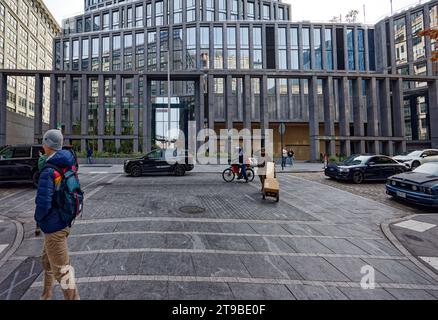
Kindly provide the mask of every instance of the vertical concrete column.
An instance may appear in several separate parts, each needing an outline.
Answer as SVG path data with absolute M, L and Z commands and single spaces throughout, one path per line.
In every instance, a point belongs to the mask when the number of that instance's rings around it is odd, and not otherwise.
M 369 151 L 376 154 L 380 153 L 379 141 L 378 143 L 377 137 L 379 136 L 378 125 L 378 109 L 377 104 L 378 106 L 377 87 L 377 81 L 375 77 L 374 77 L 367 81 L 367 124 L 368 122 L 367 131 L 367 135 L 370 137 L 375 137 L 376 139 L 372 141 L 370 141 L 369 146 Z
M 57 95 L 58 85 L 57 78 L 55 74 L 51 74 L 50 77 L 50 128 L 54 130 L 57 126 L 58 122 L 58 93 Z
M 35 143 L 39 143 L 38 139 L 42 139 L 42 130 L 43 104 L 43 91 L 44 87 L 43 82 L 43 76 L 40 74 L 36 74 L 35 79 L 35 99 L 34 122 L 34 141 Z
M 72 115 L 72 76 L 68 73 L 65 78 L 65 93 L 64 100 L 65 98 L 64 105 L 64 119 L 65 131 L 65 135 L 70 136 L 72 132 L 72 123 L 71 119 Z
M 143 102 L 143 117 L 142 121 L 143 123 L 142 127 L 143 145 L 143 153 L 151 151 L 152 145 L 152 112 L 151 89 L 151 82 L 145 74 L 143 77 L 144 86 L 143 87 L 144 92 L 143 97 L 144 101 Z
M 288 78 L 287 80 L 288 94 L 288 120 L 294 120 L 295 118 L 294 110 L 293 89 L 293 79 Z
M 199 77 L 199 80 L 195 81 L 195 114 L 196 128 L 195 132 L 197 136 L 199 131 L 203 129 L 204 123 L 204 77 L 203 75 Z M 200 146 L 201 144 L 202 143 L 197 141 L 197 150 Z
M 105 134 L 105 79 L 103 73 L 98 76 L 98 130 L 98 152 L 103 152 L 103 137 Z
M 215 95 L 214 76 L 212 75 L 208 75 L 208 128 L 214 130 L 215 128 L 214 126 L 215 122 Z
M 310 154 L 310 161 L 318 161 L 320 158 L 319 131 L 319 127 L 318 96 L 317 94 L 318 80 L 316 76 L 312 76 L 309 80 L 309 132 Z
M 438 149 L 438 80 L 434 80 L 428 84 L 429 107 L 430 120 L 430 124 L 431 140 L 432 148 Z M 0 104 L 1 107 L 1 101 Z
M 243 128 L 245 128 L 251 130 L 251 97 L 252 99 L 251 90 L 251 79 L 250 75 L 245 75 L 243 81 L 244 90 L 243 101 Z
M 139 75 L 135 75 L 133 79 L 133 109 L 134 113 L 133 118 L 133 132 L 134 136 L 133 147 L 133 153 L 137 153 L 139 149 L 139 110 L 140 106 L 139 99 Z
M 406 151 L 405 129 L 404 106 L 404 87 L 402 78 L 398 78 L 397 80 L 393 81 L 393 101 L 392 108 L 393 114 L 394 136 L 398 138 L 403 138 L 403 141 L 395 141 L 395 151 L 398 155 Z
M 389 78 L 382 79 L 379 84 L 380 98 L 381 122 L 380 120 L 381 126 L 381 135 L 388 138 L 392 136 L 392 128 L 391 105 L 390 81 Z M 393 145 L 392 141 L 384 141 L 382 144 L 382 152 L 387 155 L 392 156 L 393 154 Z
M 354 141 L 356 146 L 355 153 L 365 153 L 365 141 L 363 140 L 364 136 L 364 117 L 363 98 L 362 79 L 360 76 L 353 81 L 353 109 L 354 129 L 354 133 L 355 137 L 359 138 L 360 136 L 361 140 Z
M 370 70 L 370 59 L 369 52 L 370 54 L 369 47 L 369 41 L 368 32 L 368 28 L 365 28 L 363 29 L 364 33 L 364 41 L 365 59 L 365 70 L 368 71 Z
M 325 130 L 325 136 L 329 136 L 332 138 L 328 141 L 326 141 L 326 152 L 330 155 L 336 155 L 336 142 L 334 138 L 335 134 L 335 129 L 334 120 L 335 116 L 334 107 L 333 79 L 332 77 L 328 77 L 323 80 L 324 112 L 325 126 L 324 124 Z
M 262 139 L 262 147 L 265 147 L 265 130 L 269 130 L 269 121 L 268 100 L 268 83 L 267 76 L 265 75 L 261 77 L 260 90 L 260 124 Z
M 6 145 L 6 128 L 7 124 L 6 120 L 7 114 L 7 75 L 4 73 L 0 73 L 0 146 L 2 146 Z
M 122 79 L 121 75 L 117 75 L 116 78 L 116 96 L 115 117 L 115 133 L 116 135 L 115 144 L 117 152 L 120 148 L 120 138 L 122 131 L 121 125 L 122 109 L 121 111 L 122 105 Z
M 227 75 L 225 79 L 225 84 L 226 90 L 225 94 L 226 114 L 226 129 L 230 130 L 231 129 L 233 128 L 233 117 L 232 108 L 234 105 L 232 102 L 232 77 L 231 75 Z
M 339 119 L 340 135 L 346 139 L 341 142 L 341 154 L 345 156 L 351 156 L 351 145 L 349 137 L 350 137 L 350 100 L 349 81 L 347 77 L 341 77 L 343 78 L 338 80 L 339 104 Z
M 88 134 L 88 123 L 89 101 L 89 79 L 87 75 L 83 73 L 81 80 L 81 97 L 80 104 L 81 116 L 80 120 L 81 126 L 81 150 L 84 151 L 87 149 L 87 142 L 85 138 Z M 98 122 L 99 124 L 100 120 L 98 117 Z

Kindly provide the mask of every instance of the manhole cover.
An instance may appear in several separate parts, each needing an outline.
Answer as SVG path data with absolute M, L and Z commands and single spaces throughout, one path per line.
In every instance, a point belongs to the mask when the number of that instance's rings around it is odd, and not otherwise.
M 407 234 L 406 233 L 405 237 L 414 241 L 420 242 L 424 242 L 425 241 L 420 238 L 416 236 Z
M 206 210 L 206 209 L 201 207 L 195 206 L 184 206 L 186 207 L 182 207 L 179 209 L 182 213 L 191 214 L 200 214 L 205 212 Z

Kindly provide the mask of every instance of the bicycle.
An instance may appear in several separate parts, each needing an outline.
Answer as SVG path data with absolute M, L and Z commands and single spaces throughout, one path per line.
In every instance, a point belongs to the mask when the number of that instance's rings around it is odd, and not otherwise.
M 240 170 L 240 166 L 237 164 L 233 164 L 222 173 L 222 176 L 225 182 L 230 183 L 234 181 L 236 177 L 236 175 L 239 176 L 241 175 Z M 248 182 L 253 182 L 255 175 L 254 171 L 249 164 L 246 164 L 247 170 L 246 168 L 247 179 L 248 177 Z

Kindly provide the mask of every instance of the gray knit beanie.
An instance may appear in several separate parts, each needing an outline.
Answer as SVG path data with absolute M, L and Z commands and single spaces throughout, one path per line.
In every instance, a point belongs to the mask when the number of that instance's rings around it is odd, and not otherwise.
M 53 129 L 46 132 L 43 138 L 43 144 L 44 144 L 51 149 L 58 151 L 62 149 L 63 143 L 63 136 L 60 130 L 54 129 Z

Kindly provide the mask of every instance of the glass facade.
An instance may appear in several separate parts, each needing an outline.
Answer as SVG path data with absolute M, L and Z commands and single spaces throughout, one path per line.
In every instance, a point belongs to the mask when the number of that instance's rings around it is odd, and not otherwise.
M 348 63 L 348 70 L 355 70 L 355 49 L 354 44 L 355 46 L 354 35 L 354 30 L 352 29 L 347 29 L 347 43 Z
M 319 28 L 315 28 L 314 31 L 314 42 L 313 47 L 314 45 L 315 58 L 314 65 L 314 69 L 319 70 L 323 69 L 322 68 L 322 48 L 321 33 L 321 29 Z
M 424 36 L 420 36 L 419 33 L 424 30 L 424 20 L 423 13 L 424 12 L 420 11 L 411 15 L 412 40 L 413 52 L 413 57 L 414 61 L 424 58 L 425 58 L 425 38 Z
M 302 31 L 302 38 L 303 46 L 302 50 L 303 58 L 303 68 L 307 70 L 311 69 L 311 60 L 310 33 L 310 29 L 308 28 L 303 28 Z
M 285 27 L 282 27 L 278 28 L 278 69 L 286 69 L 288 68 L 287 63 L 287 42 L 286 38 L 287 38 L 286 32 L 286 28 Z

